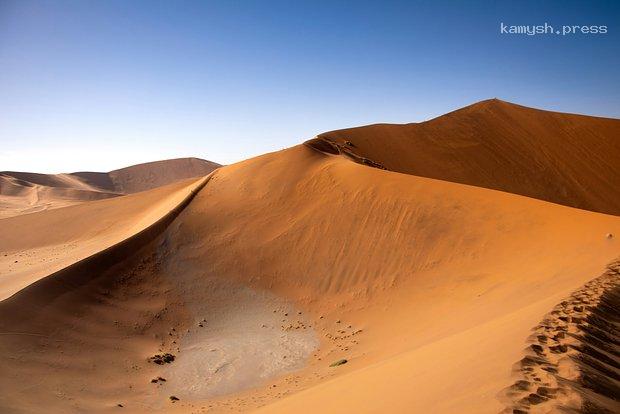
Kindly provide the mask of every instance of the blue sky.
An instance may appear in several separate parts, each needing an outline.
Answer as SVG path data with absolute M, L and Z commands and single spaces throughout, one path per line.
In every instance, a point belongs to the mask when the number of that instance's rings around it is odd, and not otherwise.
M 141 162 L 184 156 L 196 156 L 223 163 L 230 163 L 299 143 L 323 131 L 378 122 L 418 122 L 492 96 L 533 107 L 620 118 L 620 6 L 617 2 L 569 1 L 462 2 L 458 1 L 381 2 L 307 1 L 58 1 L 0 0 L 0 170 L 20 170 L 42 172 L 105 171 Z M 500 35 L 500 22 L 510 25 L 607 25 L 607 35 Z

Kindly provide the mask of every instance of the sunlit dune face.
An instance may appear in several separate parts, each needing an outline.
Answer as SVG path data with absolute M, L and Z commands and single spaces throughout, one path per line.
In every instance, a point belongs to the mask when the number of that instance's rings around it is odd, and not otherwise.
M 213 166 L 194 161 L 139 166 L 117 173 L 46 176 L 3 174 L 3 195 L 35 208 L 29 197 L 46 194 L 44 188 L 103 193 L 105 189 L 123 189 L 103 200 L 76 199 L 73 206 L 51 206 L 0 219 L 0 255 L 0 390 L 0 411 L 38 413 L 43 406 L 50 412 L 160 412 L 355 413 L 412 412 L 455 413 L 542 412 L 550 410 L 612 407 L 606 380 L 593 379 L 591 344 L 600 340 L 616 300 L 619 217 L 590 210 L 614 210 L 617 195 L 606 178 L 608 162 L 573 170 L 574 161 L 556 141 L 583 152 L 581 160 L 608 160 L 616 155 L 607 145 L 618 122 L 536 111 L 501 102 L 484 102 L 426 123 L 400 126 L 380 125 L 328 133 L 300 145 L 213 170 L 202 176 L 166 182 Z M 580 131 L 601 145 L 581 146 L 573 132 Z M 535 197 L 521 195 L 524 183 L 534 183 Z M 598 183 L 591 193 L 582 191 L 584 183 Z M 515 127 L 507 118 L 523 120 Z M 489 135 L 474 134 L 482 127 Z

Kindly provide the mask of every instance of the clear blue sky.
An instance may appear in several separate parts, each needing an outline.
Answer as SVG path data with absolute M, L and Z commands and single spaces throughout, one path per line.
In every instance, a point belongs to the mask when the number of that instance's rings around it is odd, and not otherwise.
M 154 159 L 195 156 L 228 163 L 297 144 L 323 131 L 377 122 L 418 122 L 486 98 L 496 97 L 534 107 L 620 118 L 620 6 L 618 2 L 574 1 L 469 2 L 465 1 L 374 2 L 312 1 L 58 1 L 0 0 L 0 170 L 21 170 L 43 172 L 104 171 Z M 607 35 L 500 35 L 500 22 L 512 25 L 608 25 Z

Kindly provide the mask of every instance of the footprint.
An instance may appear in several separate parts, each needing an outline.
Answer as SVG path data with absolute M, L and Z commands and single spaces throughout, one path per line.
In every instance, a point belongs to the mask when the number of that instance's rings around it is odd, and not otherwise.
M 616 365 L 610 355 L 617 355 L 617 345 L 620 341 L 617 330 L 617 322 L 620 318 L 620 261 L 616 261 L 600 276 L 587 283 L 552 309 L 533 330 L 533 334 L 527 338 L 529 345 L 524 356 L 515 366 L 516 381 L 504 391 L 506 407 L 503 413 L 522 414 L 529 413 L 533 406 L 536 412 L 581 412 L 587 405 L 589 412 L 616 412 L 617 388 L 609 386 L 610 382 L 605 372 L 614 373 Z

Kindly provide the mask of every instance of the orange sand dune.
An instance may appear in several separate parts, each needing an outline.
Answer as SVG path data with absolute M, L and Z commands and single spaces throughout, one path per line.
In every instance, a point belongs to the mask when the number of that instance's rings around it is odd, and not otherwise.
M 55 209 L 34 214 L 7 218 L 0 221 L 0 233 L 7 236 L 0 239 L 0 300 L 5 299 L 19 290 L 46 276 L 122 241 L 148 227 L 174 208 L 203 180 L 187 179 L 152 190 L 135 194 Z
M 114 186 L 114 190 L 124 193 L 129 194 L 154 188 L 171 183 L 176 180 L 201 176 L 205 176 L 222 165 L 213 162 L 197 158 L 180 158 L 146 163 L 140 164 L 109 172 L 108 174 Z M 88 173 L 74 173 L 85 179 Z
M 6 172 L 8 173 L 0 173 L 0 219 L 17 215 L 41 211 L 52 208 L 56 208 L 83 202 L 116 197 L 121 194 L 91 187 L 78 179 L 67 174 L 53 176 L 42 174 L 18 173 Z M 26 181 L 27 177 L 33 181 Z
M 505 191 L 579 208 L 611 214 L 620 215 L 620 170 L 617 166 L 620 158 L 620 120 L 553 112 L 534 109 L 494 99 L 477 103 L 425 122 L 400 125 L 392 124 L 378 124 L 329 132 L 319 135 L 319 140 L 326 140 L 340 146 L 341 150 L 369 163 L 375 163 L 393 171 Z
M 106 173 L 92 172 L 80 172 L 68 174 L 41 174 L 22 172 L 0 172 L 0 219 L 17 215 L 66 206 L 82 202 L 108 198 L 148 190 L 183 179 L 204 176 L 221 165 L 197 158 L 182 158 L 159 161 L 136 165 Z
M 601 213 L 619 210 L 617 120 L 544 112 L 497 101 L 486 101 L 424 123 L 399 126 L 379 125 L 328 133 L 301 145 L 220 168 L 202 179 L 189 179 L 143 192 L 0 220 L 0 259 L 0 413 L 154 412 L 171 413 L 230 412 L 285 413 L 504 413 L 600 410 L 616 407 L 609 355 L 617 355 L 613 330 L 603 333 L 606 318 L 617 318 L 620 265 L 606 266 L 619 256 L 620 217 Z M 63 189 L 130 192 L 161 184 L 171 173 L 161 164 L 160 175 L 147 173 L 152 167 L 107 177 L 94 173 L 41 177 L 33 175 L 5 177 L 16 194 L 22 182 Z
M 191 267 L 207 266 L 208 274 L 276 292 L 310 310 L 322 344 L 299 381 L 308 380 L 307 389 L 272 404 L 271 398 L 298 390 L 294 381 L 277 383 L 276 391 L 262 391 L 266 412 L 302 412 L 309 407 L 320 407 L 321 412 L 499 412 L 503 406 L 497 395 L 511 383 L 511 365 L 521 357 L 529 331 L 552 306 L 577 287 L 603 271 L 605 265 L 620 253 L 616 240 L 605 237 L 620 230 L 620 218 L 573 209 L 505 193 L 374 169 L 299 147 L 221 169 L 181 216 L 191 240 L 208 233 L 208 240 L 193 245 L 204 249 L 204 257 Z M 328 364 L 344 357 L 350 361 L 340 368 L 329 368 Z M 248 393 L 245 402 L 250 405 L 254 395 Z
M 522 357 L 530 329 L 561 299 L 599 273 L 620 251 L 615 238 L 606 235 L 620 233 L 620 217 L 585 211 L 503 192 L 372 168 L 301 145 L 218 169 L 190 203 L 165 221 L 74 265 L 26 287 L 0 303 L 0 362 L 8 375 L 0 377 L 0 408 L 12 412 L 102 412 L 124 409 L 129 412 L 295 412 L 496 413 L 507 407 L 501 392 L 515 381 L 511 367 Z M 128 217 L 159 190 L 6 220 L 15 222 L 12 232 L 29 225 L 39 226 L 0 250 L 27 253 L 72 237 L 53 235 L 75 216 L 85 234 L 78 244 L 87 245 L 106 232 L 95 207 L 109 204 L 109 217 Z M 0 265 L 2 291 L 26 265 L 8 268 L 9 260 Z M 173 362 L 156 364 L 148 358 L 166 353 L 176 356 Z M 58 217 L 29 224 L 28 220 L 45 215 Z M 348 360 L 343 366 L 329 366 L 340 359 Z

